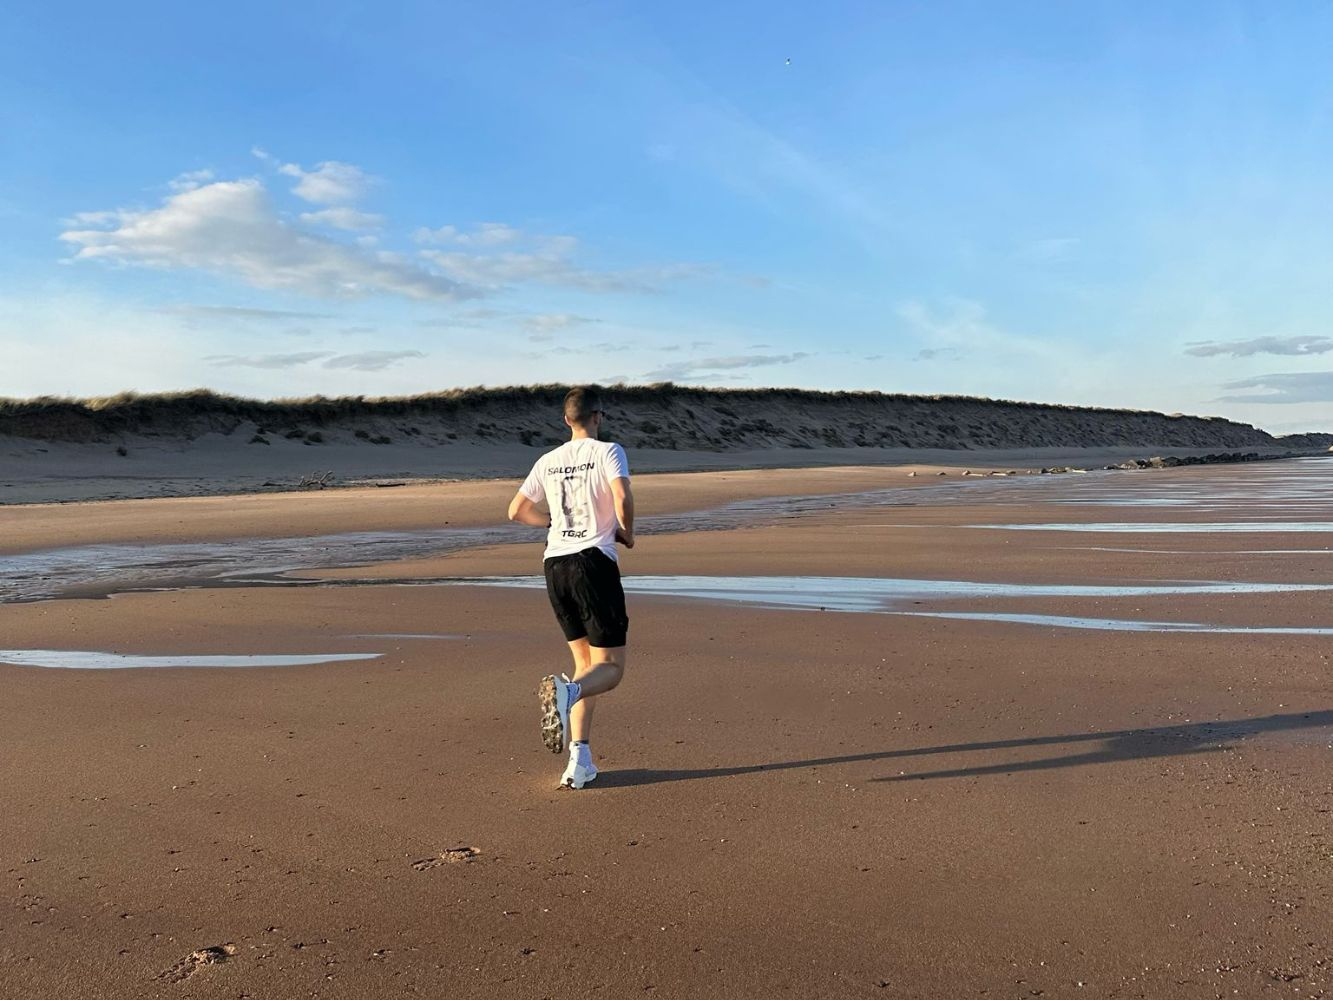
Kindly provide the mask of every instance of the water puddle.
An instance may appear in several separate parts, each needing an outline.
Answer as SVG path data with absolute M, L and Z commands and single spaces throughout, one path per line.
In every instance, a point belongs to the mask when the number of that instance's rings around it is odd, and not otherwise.
M 1129 632 L 1181 632 L 1223 634 L 1289 635 L 1333 635 L 1333 628 L 1323 627 L 1237 626 L 1182 622 L 1136 620 L 1029 614 L 978 612 L 901 612 L 888 613 L 914 617 L 974 621 L 1000 622 L 1071 629 Z
M 623 580 L 626 593 L 742 603 L 772 608 L 877 612 L 899 607 L 909 602 L 927 600 L 970 600 L 994 598 L 1102 598 L 1245 594 L 1333 591 L 1333 584 L 1252 583 L 1248 582 L 1157 582 L 1149 584 L 1028 584 L 901 578 L 820 577 L 810 576 L 735 577 L 687 576 L 631 576 Z M 545 579 L 538 577 L 481 577 L 439 582 L 518 588 L 545 588 Z
M 1072 551 L 1093 551 L 1160 555 L 1175 554 L 1195 556 L 1228 555 L 1302 555 L 1313 554 L 1326 555 L 1333 554 L 1332 548 L 1313 549 L 1215 549 L 1183 550 L 1104 546 L 1058 546 L 1057 549 Z
M 1199 533 L 1203 534 L 1226 533 L 1314 533 L 1333 532 L 1333 521 L 1246 521 L 1242 522 L 1089 522 L 1067 523 L 991 524 L 973 524 L 960 526 L 972 529 L 1112 533 Z
M 102 596 L 122 590 L 169 590 L 206 580 L 237 586 L 249 583 L 252 577 L 267 578 L 295 570 L 366 565 L 507 542 L 538 541 L 541 532 L 497 526 L 410 532 L 362 532 L 308 537 L 245 539 L 219 542 L 164 544 L 97 544 L 0 557 L 0 604 L 47 599 L 64 596 Z
M 1168 471 L 1096 472 L 1083 476 L 956 477 L 926 485 L 844 493 L 770 497 L 736 502 L 712 509 L 642 518 L 638 529 L 644 535 L 731 529 L 777 523 L 832 511 L 949 505 L 1004 506 L 1016 504 L 1120 504 L 1128 506 L 1216 509 L 1220 504 L 1239 511 L 1281 506 L 1285 513 L 1312 514 L 1333 495 L 1333 459 L 1304 459 L 1251 466 Z M 538 542 L 543 532 L 499 523 L 493 526 L 397 532 L 363 532 L 316 536 L 170 544 L 95 544 L 0 557 L 0 604 L 68 597 L 102 597 L 128 591 L 176 590 L 182 587 L 272 585 L 285 573 L 303 569 L 345 568 L 434 556 L 488 545 Z M 1333 521 L 1231 521 L 1216 523 L 1139 524 L 977 524 L 969 527 L 1003 530 L 1090 532 L 1229 532 L 1333 531 Z
M 1171 582 L 1135 585 L 1022 584 L 894 578 L 641 576 L 624 579 L 626 593 L 735 603 L 765 609 L 874 613 L 948 619 L 1003 622 L 1064 628 L 1143 632 L 1203 632 L 1228 634 L 1333 635 L 1333 627 L 1240 626 L 1000 612 L 917 610 L 907 606 L 932 601 L 1029 598 L 1106 598 L 1311 592 L 1333 590 L 1333 584 L 1244 583 L 1240 582 Z M 545 587 L 544 579 L 535 577 L 489 577 L 437 582 L 525 589 Z
M 185 655 L 153 656 L 92 651 L 23 649 L 19 650 L 0 650 L 0 663 L 39 667 L 77 669 L 179 668 L 272 667 L 312 665 L 378 659 L 382 654 L 376 653 L 272 654 L 238 655 Z

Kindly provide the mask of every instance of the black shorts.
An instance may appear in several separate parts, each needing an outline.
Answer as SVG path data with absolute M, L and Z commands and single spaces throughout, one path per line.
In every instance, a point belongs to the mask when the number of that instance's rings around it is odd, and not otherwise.
M 544 564 L 548 595 L 556 617 L 567 641 L 587 638 L 591 646 L 602 648 L 616 648 L 626 646 L 628 623 L 624 594 L 617 563 L 598 548 L 593 547 L 570 555 L 547 558 Z

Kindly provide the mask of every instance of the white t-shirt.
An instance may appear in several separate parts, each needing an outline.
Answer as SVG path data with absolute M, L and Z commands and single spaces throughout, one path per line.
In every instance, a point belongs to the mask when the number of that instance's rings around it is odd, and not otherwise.
M 544 558 L 568 555 L 596 546 L 613 560 L 617 559 L 615 536 L 618 524 L 611 484 L 614 479 L 629 477 L 628 459 L 621 445 L 582 437 L 566 443 L 541 457 L 535 464 L 519 491 L 535 504 L 547 500 L 552 517 Z

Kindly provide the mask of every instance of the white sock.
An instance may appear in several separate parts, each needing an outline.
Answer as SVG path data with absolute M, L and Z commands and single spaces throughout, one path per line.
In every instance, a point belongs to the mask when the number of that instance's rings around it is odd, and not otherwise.
M 575 741 L 570 744 L 570 759 L 582 767 L 589 767 L 592 763 L 592 758 L 589 744 L 585 741 Z

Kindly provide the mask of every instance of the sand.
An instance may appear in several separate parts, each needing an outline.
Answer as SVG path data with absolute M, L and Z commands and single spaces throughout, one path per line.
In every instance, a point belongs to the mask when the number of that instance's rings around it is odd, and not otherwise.
M 483 479 L 521 479 L 550 445 L 528 446 L 512 441 L 398 439 L 386 445 L 367 444 L 350 429 L 330 431 L 318 447 L 274 434 L 264 446 L 249 444 L 255 428 L 247 425 L 228 434 L 212 433 L 190 438 L 119 437 L 129 443 L 122 457 L 112 441 L 85 442 L 0 436 L 0 506 L 141 498 L 192 497 L 296 491 L 304 481 L 322 480 L 331 488 L 401 488 L 404 484 Z M 720 438 L 714 450 L 633 447 L 634 473 L 813 469 L 857 467 L 891 467 L 956 475 L 970 469 L 1038 469 L 1049 467 L 1095 468 L 1158 455 L 1200 457 L 1212 454 L 1300 454 L 1274 445 L 1164 446 L 1150 443 L 1109 447 L 1029 446 L 1018 448 L 840 447 L 724 447 Z
M 554 790 L 561 762 L 540 747 L 533 690 L 540 674 L 565 664 L 541 591 L 390 585 L 401 576 L 535 573 L 539 552 L 523 544 L 327 574 L 382 580 L 359 587 L 206 589 L 0 606 L 1 646 L 164 654 L 381 653 L 379 660 L 277 668 L 80 671 L 0 665 L 1 870 L 7 882 L 0 926 L 0 995 L 20 997 L 908 997 L 1181 997 L 1325 995 L 1333 984 L 1328 930 L 1333 924 L 1328 637 L 1094 632 L 868 614 L 774 610 L 669 598 L 634 597 L 628 680 L 600 706 L 595 743 L 603 776 L 583 793 Z M 647 536 L 625 559 L 625 573 L 853 575 L 1006 581 L 1329 580 L 1330 555 L 1247 556 L 1254 536 L 1176 535 L 1112 537 L 962 528 L 976 523 L 1123 520 L 1126 510 L 1038 502 L 982 503 L 962 491 L 953 503 L 825 512 L 717 533 Z M 30 551 L 60 542 L 162 541 L 486 523 L 510 496 L 513 483 L 467 483 L 324 493 L 0 509 L 4 552 Z M 1012 603 L 1041 613 L 1329 626 L 1327 592 L 1232 597 L 1044 598 Z M 874 468 L 641 477 L 638 496 L 649 514 L 706 507 L 728 498 L 925 484 L 899 470 Z M 1276 466 L 1124 473 L 1136 487 L 1210 489 Z M 1262 536 L 1262 548 L 1315 548 L 1307 534 Z M 1180 510 L 1150 508 L 1134 518 L 1177 521 Z

